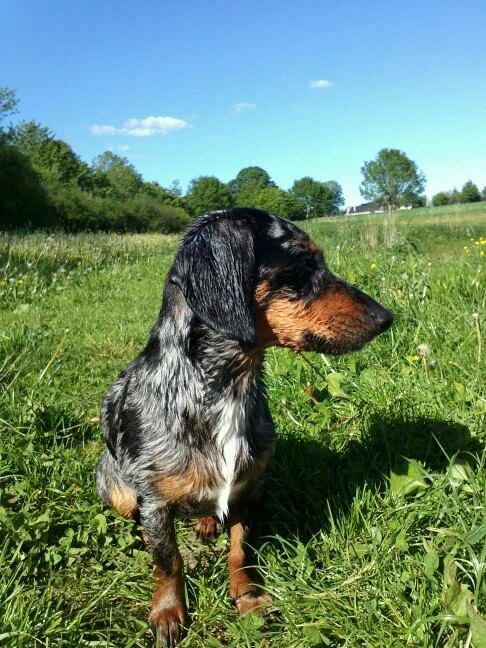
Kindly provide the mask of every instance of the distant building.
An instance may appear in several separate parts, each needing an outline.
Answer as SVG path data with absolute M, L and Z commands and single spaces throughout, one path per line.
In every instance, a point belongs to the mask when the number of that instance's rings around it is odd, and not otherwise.
M 347 215 L 361 214 L 382 213 L 386 211 L 380 203 L 373 202 L 365 203 L 359 205 L 346 208 L 345 213 Z M 412 209 L 412 206 L 400 206 L 398 210 L 405 210 Z

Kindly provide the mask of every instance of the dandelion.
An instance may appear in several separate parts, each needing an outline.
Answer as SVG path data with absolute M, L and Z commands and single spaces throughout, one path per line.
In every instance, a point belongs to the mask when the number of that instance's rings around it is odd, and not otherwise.
M 370 265 L 370 268 L 374 270 L 375 269 L 377 268 L 377 264 L 376 262 L 372 262 Z
M 479 318 L 479 313 L 477 312 L 473 312 L 472 315 L 472 319 L 474 320 L 478 320 Z
M 420 344 L 417 349 L 419 356 L 424 357 L 430 354 L 430 348 L 425 344 Z
M 418 355 L 407 355 L 406 357 L 409 361 L 414 363 L 420 360 L 420 356 Z

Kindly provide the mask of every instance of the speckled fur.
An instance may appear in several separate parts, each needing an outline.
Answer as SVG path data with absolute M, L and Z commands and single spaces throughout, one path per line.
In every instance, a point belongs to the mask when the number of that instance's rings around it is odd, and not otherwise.
M 101 423 L 107 446 L 97 469 L 97 487 L 104 503 L 140 521 L 157 567 L 157 583 L 150 617 L 165 638 L 177 638 L 187 618 L 182 593 L 182 564 L 175 540 L 174 516 L 215 516 L 229 520 L 233 530 L 230 569 L 237 590 L 252 595 L 241 604 L 245 611 L 258 606 L 259 597 L 251 589 L 246 579 L 234 576 L 235 565 L 244 566 L 243 533 L 247 520 L 243 513 L 258 497 L 261 478 L 272 451 L 276 435 L 266 401 L 262 365 L 265 348 L 275 343 L 298 351 L 314 349 L 334 354 L 357 349 L 391 324 L 391 315 L 372 299 L 329 273 L 319 248 L 297 227 L 274 215 L 252 209 L 235 209 L 203 215 L 188 229 L 167 279 L 160 313 L 144 350 L 116 379 L 103 400 Z

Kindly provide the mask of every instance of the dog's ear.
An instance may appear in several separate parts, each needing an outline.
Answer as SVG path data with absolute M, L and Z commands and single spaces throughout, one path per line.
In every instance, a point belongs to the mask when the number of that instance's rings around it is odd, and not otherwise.
M 238 341 L 246 347 L 255 344 L 255 329 L 252 311 L 252 304 L 255 276 L 255 264 L 253 235 L 248 225 L 222 218 L 189 232 L 184 239 L 174 264 L 169 280 L 181 289 L 191 310 L 210 328 Z

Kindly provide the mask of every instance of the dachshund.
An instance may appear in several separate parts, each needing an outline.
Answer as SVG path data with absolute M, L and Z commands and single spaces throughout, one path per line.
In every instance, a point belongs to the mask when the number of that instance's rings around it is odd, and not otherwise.
M 101 415 L 102 430 L 107 445 L 96 472 L 97 489 L 104 503 L 143 526 L 143 537 L 154 558 L 155 586 L 149 619 L 158 637 L 171 645 L 179 641 L 188 622 L 185 600 L 182 559 L 177 547 L 174 517 L 197 518 L 196 533 L 201 540 L 216 537 L 223 522 L 228 523 L 230 539 L 228 562 L 231 597 L 241 615 L 266 608 L 272 598 L 258 586 L 256 577 L 248 568 L 247 539 L 261 495 L 261 481 L 275 444 L 275 432 L 267 402 L 262 366 L 266 348 L 274 345 L 288 348 L 295 352 L 314 351 L 336 355 L 357 350 L 391 326 L 393 315 L 367 295 L 331 273 L 318 246 L 299 227 L 275 215 L 251 208 L 235 208 L 203 214 L 187 229 L 166 280 L 160 312 L 144 349 L 115 380 L 104 398 Z

